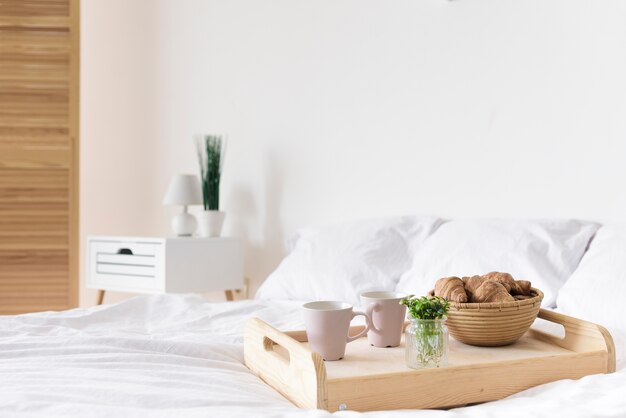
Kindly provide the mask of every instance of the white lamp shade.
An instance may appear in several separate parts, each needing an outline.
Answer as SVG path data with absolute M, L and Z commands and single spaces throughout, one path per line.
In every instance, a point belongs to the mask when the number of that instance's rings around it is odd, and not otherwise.
M 201 192 L 201 188 L 199 180 L 196 175 L 178 174 L 173 176 L 162 202 L 163 205 L 194 205 L 203 203 Z

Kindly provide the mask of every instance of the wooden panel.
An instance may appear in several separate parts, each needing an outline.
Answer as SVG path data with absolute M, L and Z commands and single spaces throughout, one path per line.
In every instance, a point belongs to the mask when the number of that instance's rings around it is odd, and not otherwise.
M 0 260 L 4 249 L 67 249 L 69 245 L 68 233 L 70 220 L 69 215 L 69 186 L 70 182 L 68 170 L 43 170 L 5 169 L 0 172 Z
M 34 16 L 38 17 L 43 16 L 69 16 L 70 8 L 68 0 L 2 0 L 0 3 L 0 16 L 19 16 L 30 17 Z
M 68 252 L 55 250 L 27 250 L 23 251 L 13 250 L 0 251 L 0 305 L 5 313 L 18 313 L 27 310 L 41 310 L 44 305 L 47 309 L 62 308 L 68 305 L 68 267 Z
M 0 67 L 0 126 L 32 128 L 69 128 L 69 76 L 70 36 L 68 31 L 56 29 L 47 30 L 16 27 L 17 28 L 0 28 L 1 41 L 0 46 L 0 54 L 3 58 Z
M 66 309 L 77 305 L 78 285 L 78 233 L 78 169 L 78 14 L 79 1 L 61 0 L 0 0 L 0 313 L 10 314 L 51 309 Z

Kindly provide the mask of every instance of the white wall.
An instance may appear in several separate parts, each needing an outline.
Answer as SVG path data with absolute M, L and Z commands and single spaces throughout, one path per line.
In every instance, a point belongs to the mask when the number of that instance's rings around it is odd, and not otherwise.
M 80 208 L 81 250 L 85 250 L 87 234 L 140 235 L 153 233 L 157 221 L 157 203 L 154 196 L 159 185 L 154 180 L 157 164 L 155 132 L 156 75 L 153 70 L 156 57 L 155 26 L 156 9 L 152 0 L 86 0 L 81 3 L 81 81 Z M 81 285 L 81 304 L 88 305 L 95 302 L 95 291 L 88 291 Z M 84 251 L 81 255 L 81 273 L 85 272 Z
M 228 211 L 227 234 L 245 237 L 249 245 L 246 270 L 256 286 L 276 266 L 283 254 L 283 240 L 299 226 L 373 216 L 409 213 L 431 213 L 454 217 L 494 216 L 547 217 L 575 217 L 602 220 L 623 220 L 626 204 L 623 188 L 626 173 L 626 2 L 582 0 L 430 0 L 389 2 L 382 0 L 232 0 L 228 1 L 168 0 L 131 2 L 84 0 L 83 47 L 116 49 L 117 56 L 139 52 L 140 87 L 127 86 L 126 98 L 135 105 L 137 120 L 109 118 L 128 139 L 143 131 L 155 153 L 134 168 L 151 173 L 117 187 L 86 166 L 82 174 L 101 186 L 105 205 L 143 185 L 154 192 L 123 219 L 101 221 L 93 206 L 83 206 L 84 234 L 96 229 L 123 229 L 128 223 L 143 222 L 154 233 L 167 233 L 170 211 L 160 207 L 158 201 L 172 173 L 196 171 L 195 153 L 190 138 L 196 132 L 228 132 L 230 139 L 222 189 L 224 210 Z M 93 81 L 103 84 L 84 95 L 82 111 L 98 114 L 112 101 L 108 86 L 115 82 L 108 74 L 88 74 L 108 57 L 83 55 L 83 90 Z M 104 39 L 102 17 L 130 4 L 154 16 L 151 24 L 135 25 L 136 39 L 128 43 L 123 34 Z M 101 147 L 99 125 L 83 121 L 83 147 Z M 148 79 L 153 82 L 154 90 L 142 89 Z M 143 38 L 151 47 L 138 48 Z M 143 146 L 133 145 L 135 157 Z M 140 198 L 127 202 L 134 207 Z

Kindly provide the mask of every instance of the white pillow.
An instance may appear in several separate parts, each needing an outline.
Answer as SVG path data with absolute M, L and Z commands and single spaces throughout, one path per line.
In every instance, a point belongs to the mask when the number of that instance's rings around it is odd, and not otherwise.
M 496 271 L 507 272 L 517 279 L 530 280 L 534 286 L 544 292 L 543 306 L 554 306 L 557 292 L 576 268 L 590 240 L 597 229 L 597 224 L 572 220 L 543 221 L 523 220 L 458 220 L 445 223 L 427 240 L 414 257 L 412 268 L 400 280 L 396 291 L 418 294 L 424 294 L 433 288 L 437 279 L 450 276 L 468 276 Z
M 579 266 L 558 294 L 557 303 L 559 310 L 566 314 L 610 327 L 626 331 L 626 305 L 625 301 L 626 287 L 626 226 L 611 225 L 600 228 L 583 258 Z
M 410 268 L 412 255 L 416 249 L 441 223 L 440 219 L 432 217 L 407 216 L 355 222 L 319 228 L 307 228 L 300 230 L 290 242 L 292 250 L 279 266 L 260 287 L 256 295 L 256 299 L 327 300 L 345 301 L 358 306 L 360 293 L 375 290 L 393 290 L 402 274 Z

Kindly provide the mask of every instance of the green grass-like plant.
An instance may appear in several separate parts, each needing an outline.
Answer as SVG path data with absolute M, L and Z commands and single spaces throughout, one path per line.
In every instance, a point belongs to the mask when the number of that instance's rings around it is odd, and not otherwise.
M 431 297 L 424 296 L 420 297 L 416 297 L 413 295 L 409 295 L 400 301 L 400 304 L 407 306 L 410 316 L 416 319 L 441 319 L 448 313 L 449 307 L 449 302 L 443 298 L 435 296 Z
M 222 155 L 223 147 L 222 149 L 223 141 L 221 136 L 205 135 L 200 138 L 197 142 L 197 148 L 200 170 L 204 209 L 207 210 L 219 210 L 219 202 L 220 188 Z
M 410 295 L 400 301 L 400 304 L 407 306 L 411 318 L 413 319 L 407 330 L 406 340 L 407 348 L 407 364 L 411 367 L 439 367 L 440 363 L 444 357 L 447 345 L 447 335 L 443 327 L 443 321 L 449 309 L 449 304 L 447 300 L 436 296 L 430 297 L 425 296 L 417 297 Z

